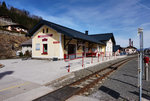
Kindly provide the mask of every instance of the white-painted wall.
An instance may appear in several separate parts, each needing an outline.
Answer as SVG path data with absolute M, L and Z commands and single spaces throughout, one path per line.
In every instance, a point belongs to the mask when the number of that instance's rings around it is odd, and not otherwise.
M 129 48 L 125 49 L 125 52 L 128 54 L 133 54 L 137 52 L 136 49 L 132 48 Z
M 112 56 L 113 50 L 113 43 L 111 39 L 107 41 L 106 44 L 106 56 L 110 56 L 108 55 Z
M 32 46 L 22 46 L 22 52 L 24 55 L 27 50 L 30 52 L 32 52 Z

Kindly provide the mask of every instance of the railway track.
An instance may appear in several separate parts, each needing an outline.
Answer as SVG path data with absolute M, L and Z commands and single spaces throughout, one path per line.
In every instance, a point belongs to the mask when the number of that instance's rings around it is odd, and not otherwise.
M 60 101 L 64 101 L 71 97 L 71 96 L 76 95 L 82 95 L 80 94 L 86 95 L 86 94 L 89 90 L 94 88 L 94 87 L 97 83 L 101 82 L 111 74 L 114 72 L 121 66 L 134 58 L 136 57 L 131 57 L 126 59 L 125 59 L 110 65 L 110 66 L 104 68 L 94 73 L 89 75 L 74 82 L 61 88 L 46 95 L 34 100 L 35 101 L 58 101 L 56 100 Z

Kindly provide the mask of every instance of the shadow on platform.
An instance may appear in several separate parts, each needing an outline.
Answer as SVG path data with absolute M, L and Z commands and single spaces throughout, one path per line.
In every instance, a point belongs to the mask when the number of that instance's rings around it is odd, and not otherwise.
M 12 74 L 14 71 L 8 71 L 0 73 L 0 78 L 1 80 L 4 76 Z
M 107 87 L 103 86 L 102 86 L 98 89 L 105 93 L 116 99 L 120 98 L 126 101 L 130 101 L 128 100 L 127 99 L 120 96 L 120 93 L 117 92 Z
M 138 88 L 138 86 L 127 82 L 122 81 L 117 79 L 111 78 L 109 78 L 109 79 L 117 81 L 131 86 L 137 88 Z M 145 89 L 141 89 L 143 90 L 147 92 L 149 91 Z
M 150 96 L 145 94 L 142 94 L 142 97 L 148 100 L 149 101 L 150 101 Z M 139 96 L 139 92 L 133 91 L 135 92 L 130 91 L 130 93 L 134 94 L 138 96 Z

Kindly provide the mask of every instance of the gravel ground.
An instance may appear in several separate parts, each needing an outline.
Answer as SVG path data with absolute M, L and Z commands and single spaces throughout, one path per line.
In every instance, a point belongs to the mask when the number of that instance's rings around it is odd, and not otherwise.
M 119 70 L 114 73 L 99 87 L 98 91 L 88 96 L 101 100 L 100 101 L 132 101 L 137 101 L 138 99 L 139 92 L 138 83 L 138 74 L 137 69 L 138 65 L 138 61 L 139 60 L 135 59 L 122 66 Z M 150 80 L 148 81 L 143 80 L 143 98 L 148 99 L 146 100 L 150 101 Z M 150 75 L 149 73 L 149 77 L 150 79 Z M 149 72 L 150 74 L 150 71 Z

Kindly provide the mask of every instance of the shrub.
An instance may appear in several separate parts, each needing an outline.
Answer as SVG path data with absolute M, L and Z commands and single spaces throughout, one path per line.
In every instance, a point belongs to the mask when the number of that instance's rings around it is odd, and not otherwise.
M 30 52 L 27 50 L 24 55 L 26 57 L 31 57 L 31 52 Z
M 23 57 L 23 53 L 21 51 L 19 54 L 19 57 Z

